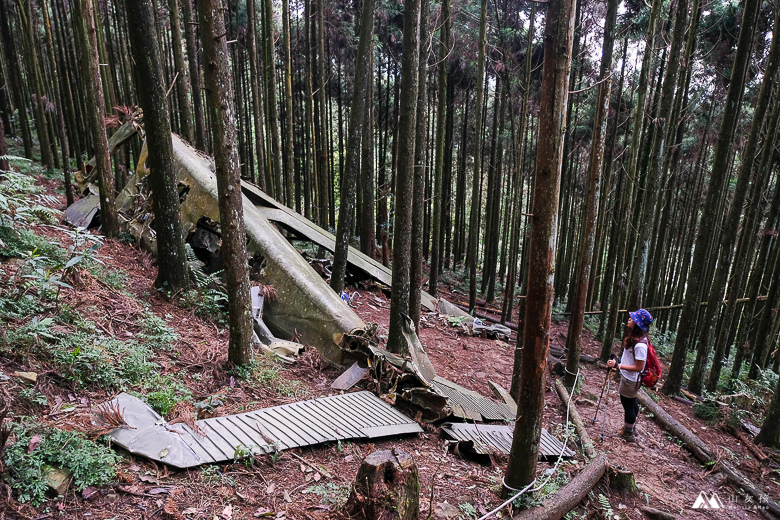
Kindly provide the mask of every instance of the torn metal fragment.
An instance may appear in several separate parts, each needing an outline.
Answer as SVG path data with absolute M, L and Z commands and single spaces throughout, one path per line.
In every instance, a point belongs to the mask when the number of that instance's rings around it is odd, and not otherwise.
M 509 405 L 493 401 L 477 393 L 438 376 L 433 380 L 433 387 L 439 392 L 448 397 L 454 410 L 462 410 L 462 413 L 455 413 L 455 415 L 465 419 L 476 420 L 502 420 L 511 421 L 515 419 L 516 413 Z
M 376 438 L 423 432 L 419 425 L 370 392 L 362 391 L 289 404 L 245 413 L 196 421 L 197 431 L 184 424 L 169 424 L 141 400 L 126 393 L 119 394 L 110 403 L 122 410 L 127 424 L 132 428 L 117 428 L 108 435 L 112 441 L 134 454 L 181 468 L 245 458 L 257 453 L 267 453 L 339 440 Z
M 343 373 L 331 384 L 331 388 L 338 390 L 348 390 L 356 384 L 368 374 L 369 370 L 368 368 L 361 368 L 356 361 L 352 366 Z
M 513 432 L 513 427 L 506 425 L 479 425 L 464 423 L 444 423 L 441 427 L 444 434 L 450 438 L 460 442 L 472 443 L 460 447 L 462 453 L 468 453 L 471 448 L 476 454 L 487 455 L 493 450 L 508 455 L 511 451 Z M 564 444 L 550 434 L 544 427 L 541 431 L 541 437 L 539 447 L 539 454 L 540 460 L 557 459 L 561 453 L 564 458 L 571 458 L 576 455 L 571 449 L 564 448 Z
M 99 209 L 99 195 L 90 194 L 85 197 L 77 201 L 66 208 L 65 213 L 64 221 L 68 224 L 74 227 L 88 228 Z

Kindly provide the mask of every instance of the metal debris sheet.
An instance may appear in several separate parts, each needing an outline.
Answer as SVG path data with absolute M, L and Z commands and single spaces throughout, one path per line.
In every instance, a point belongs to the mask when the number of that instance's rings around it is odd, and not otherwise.
M 505 425 L 479 425 L 463 423 L 444 423 L 441 430 L 449 437 L 458 441 L 473 441 L 474 450 L 478 453 L 485 455 L 492 449 L 506 454 L 510 454 L 513 435 L 513 428 Z M 543 428 L 541 432 L 541 439 L 539 447 L 539 459 L 557 459 L 563 448 L 563 458 L 570 458 L 576 454 L 568 448 L 564 448 L 562 443 Z
M 486 420 L 514 420 L 516 416 L 516 411 L 506 404 L 493 401 L 477 393 L 438 376 L 433 379 L 433 387 L 447 397 L 455 415 L 465 419 L 481 421 L 483 417 Z
M 196 421 L 197 431 L 184 424 L 168 424 L 141 400 L 123 392 L 112 401 L 118 406 L 130 428 L 117 428 L 110 435 L 112 441 L 133 453 L 180 468 L 184 468 L 242 458 L 254 453 L 267 453 L 332 441 L 351 439 L 364 439 L 423 432 L 419 424 L 402 414 L 370 392 L 363 391 L 277 406 L 241 414 Z

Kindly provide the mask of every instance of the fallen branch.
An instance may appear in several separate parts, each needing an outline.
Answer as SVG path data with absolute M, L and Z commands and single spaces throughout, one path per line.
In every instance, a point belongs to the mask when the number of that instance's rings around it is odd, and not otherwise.
M 728 428 L 729 432 L 733 435 L 745 445 L 758 460 L 762 463 L 768 460 L 769 456 L 766 454 L 757 446 L 741 432 L 736 428 Z
M 512 520 L 558 520 L 580 503 L 583 499 L 599 481 L 606 471 L 608 464 L 606 455 L 601 453 L 593 461 L 570 482 L 546 500 L 543 505 L 522 511 L 514 516 Z
M 641 390 L 637 395 L 640 404 L 654 414 L 654 419 L 663 427 L 682 441 L 691 452 L 703 463 L 717 463 L 717 468 L 735 484 L 741 487 L 755 497 L 759 503 L 776 516 L 780 517 L 780 504 L 774 501 L 728 461 L 716 459 L 707 445 L 693 433 L 675 419 L 659 405 L 650 398 L 645 391 Z
M 569 407 L 569 415 L 572 423 L 573 423 L 582 443 L 582 447 L 583 451 L 588 458 L 593 459 L 597 456 L 594 448 L 594 444 L 587 431 L 574 403 L 569 406 L 570 396 L 561 379 L 555 378 L 555 387 L 565 407 Z

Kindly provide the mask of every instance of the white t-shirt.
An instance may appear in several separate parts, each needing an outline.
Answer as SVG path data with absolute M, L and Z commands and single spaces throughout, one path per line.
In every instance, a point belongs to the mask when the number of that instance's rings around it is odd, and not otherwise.
M 620 364 L 623 365 L 635 365 L 636 361 L 646 361 L 647 357 L 647 344 L 644 342 L 640 342 L 635 345 L 633 349 L 623 349 Z M 639 372 L 633 371 L 627 371 L 621 368 L 620 372 L 625 378 L 636 383 L 639 377 Z

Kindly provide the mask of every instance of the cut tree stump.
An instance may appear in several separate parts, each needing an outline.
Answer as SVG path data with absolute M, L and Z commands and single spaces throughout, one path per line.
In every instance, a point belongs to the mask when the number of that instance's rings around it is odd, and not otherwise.
M 610 466 L 608 474 L 610 488 L 614 491 L 624 494 L 632 494 L 636 493 L 638 489 L 633 472 L 616 466 Z
M 343 511 L 347 517 L 371 520 L 417 520 L 419 513 L 419 497 L 420 487 L 417 467 L 411 456 L 403 451 L 395 448 L 391 450 L 384 450 L 373 452 L 364 460 L 359 469 L 349 497 Z
M 765 493 L 727 460 L 719 460 L 714 457 L 710 448 L 700 439 L 683 425 L 676 420 L 658 404 L 650 398 L 643 389 L 637 395 L 640 404 L 653 414 L 654 418 L 661 426 L 681 440 L 686 446 L 702 463 L 717 463 L 716 467 L 734 484 L 741 487 L 758 500 L 758 502 L 767 509 L 761 510 L 762 514 L 767 511 L 773 515 L 780 518 L 780 505 Z
M 559 520 L 567 513 L 578 505 L 582 500 L 599 481 L 606 471 L 608 464 L 606 455 L 601 453 L 593 460 L 570 482 L 545 501 L 543 505 L 522 511 L 514 516 L 512 520 Z

